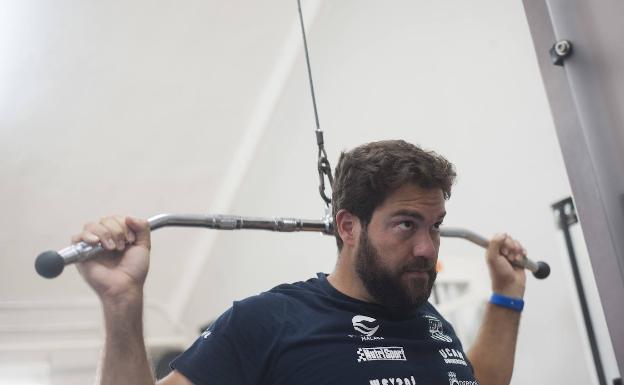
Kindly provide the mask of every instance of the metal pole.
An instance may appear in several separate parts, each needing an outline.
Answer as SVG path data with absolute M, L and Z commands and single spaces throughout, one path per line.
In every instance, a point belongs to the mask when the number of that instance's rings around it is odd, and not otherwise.
M 573 242 L 570 231 L 570 226 L 578 222 L 572 198 L 567 198 L 552 205 L 552 207 L 558 217 L 558 227 L 562 230 L 572 270 L 574 280 L 585 326 L 598 379 L 600 385 L 606 385 L 606 378 L 592 321 L 578 264 Z

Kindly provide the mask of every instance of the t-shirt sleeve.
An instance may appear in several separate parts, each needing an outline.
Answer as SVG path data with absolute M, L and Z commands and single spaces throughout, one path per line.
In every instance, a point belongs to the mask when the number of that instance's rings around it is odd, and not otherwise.
M 268 309 L 260 309 L 258 301 L 237 302 L 223 314 L 194 342 L 192 346 L 173 361 L 170 366 L 185 376 L 195 385 L 222 385 L 228 383 L 246 385 L 254 385 L 260 383 L 271 354 L 270 350 L 274 343 L 275 333 L 274 326 L 269 318 L 263 316 Z

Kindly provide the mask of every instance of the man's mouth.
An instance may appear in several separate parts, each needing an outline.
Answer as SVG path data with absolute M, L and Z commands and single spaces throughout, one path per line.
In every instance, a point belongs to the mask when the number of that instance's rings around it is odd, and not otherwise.
M 414 270 L 408 270 L 404 272 L 404 275 L 411 277 L 427 278 L 428 279 L 430 275 L 430 270 L 424 269 L 418 269 Z

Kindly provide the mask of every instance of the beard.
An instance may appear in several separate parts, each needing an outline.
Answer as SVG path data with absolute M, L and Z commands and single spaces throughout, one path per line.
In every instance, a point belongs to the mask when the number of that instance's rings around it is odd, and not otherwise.
M 361 235 L 355 262 L 355 270 L 368 293 L 379 305 L 403 311 L 411 310 L 425 303 L 429 297 L 437 274 L 434 263 L 432 267 L 430 260 L 424 257 L 416 257 L 406 264 L 393 271 L 383 264 L 381 255 L 368 238 L 366 228 Z M 405 276 L 408 272 L 426 269 L 428 279 L 416 276 L 411 277 Z

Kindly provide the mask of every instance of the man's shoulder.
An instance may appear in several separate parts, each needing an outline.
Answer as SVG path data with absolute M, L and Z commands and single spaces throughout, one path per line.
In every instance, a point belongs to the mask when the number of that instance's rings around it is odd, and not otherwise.
M 301 281 L 290 283 L 286 283 L 280 284 L 267 291 L 234 302 L 233 308 L 245 313 L 258 311 L 261 312 L 281 310 L 290 305 L 295 305 L 308 297 L 313 297 L 321 292 L 317 278 L 312 278 L 306 281 Z
M 419 313 L 420 313 L 426 317 L 431 317 L 436 318 L 440 320 L 445 323 L 449 323 L 448 322 L 445 318 L 438 310 L 435 306 L 428 301 L 421 305 L 419 309 Z

